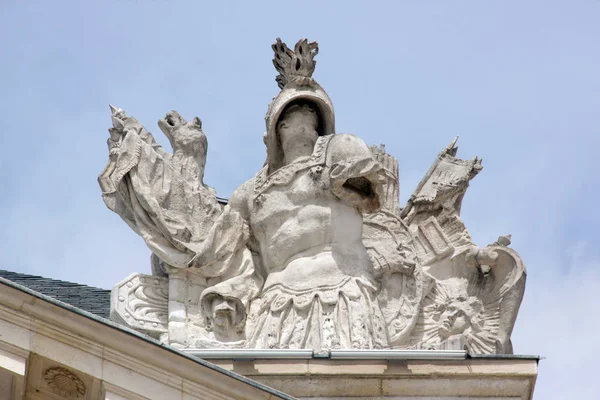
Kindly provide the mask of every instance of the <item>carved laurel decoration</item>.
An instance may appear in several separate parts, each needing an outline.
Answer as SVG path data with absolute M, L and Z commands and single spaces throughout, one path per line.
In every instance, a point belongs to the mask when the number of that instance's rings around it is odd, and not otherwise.
M 76 399 L 85 396 L 86 388 L 82 380 L 73 373 L 67 369 L 62 367 L 52 367 L 45 370 L 43 375 L 46 382 L 53 392 L 67 398 Z
M 288 48 L 286 44 L 282 42 L 280 38 L 276 38 L 276 43 L 271 46 L 274 52 L 273 63 L 279 74 L 276 78 L 279 88 L 283 89 L 286 85 L 294 80 L 301 78 L 311 78 L 314 72 L 316 64 L 314 58 L 318 53 L 318 42 L 308 42 L 307 39 L 301 39 L 296 43 L 294 51 Z

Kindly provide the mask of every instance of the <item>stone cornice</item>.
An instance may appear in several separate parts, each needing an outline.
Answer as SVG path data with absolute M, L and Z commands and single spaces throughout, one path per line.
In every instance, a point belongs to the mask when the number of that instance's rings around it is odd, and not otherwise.
M 238 399 L 242 397 L 250 399 L 292 398 L 267 386 L 202 360 L 193 358 L 134 331 L 117 325 L 109 321 L 55 300 L 9 281 L 0 279 L 3 286 L 0 292 L 0 324 L 4 325 L 2 341 L 25 352 L 35 353 L 70 367 L 115 386 L 149 398 L 153 397 L 152 386 L 156 385 L 193 396 L 201 392 L 205 399 Z M 148 384 L 145 394 L 127 388 L 127 379 L 118 371 L 131 373 Z M 144 384 L 139 387 L 144 392 Z

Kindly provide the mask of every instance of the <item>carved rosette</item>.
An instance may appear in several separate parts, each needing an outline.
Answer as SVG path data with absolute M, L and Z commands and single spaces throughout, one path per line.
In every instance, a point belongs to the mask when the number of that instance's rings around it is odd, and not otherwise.
M 75 399 L 84 397 L 86 393 L 86 388 L 82 380 L 68 369 L 61 367 L 52 367 L 45 370 L 43 376 L 49 388 L 55 393 L 69 399 Z

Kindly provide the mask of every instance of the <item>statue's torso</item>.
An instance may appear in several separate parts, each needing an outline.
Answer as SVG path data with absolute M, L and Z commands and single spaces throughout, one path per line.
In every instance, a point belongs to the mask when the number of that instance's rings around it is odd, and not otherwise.
M 320 138 L 311 157 L 297 161 L 284 167 L 267 177 L 264 172 L 256 177 L 250 222 L 251 230 L 258 244 L 262 262 L 268 276 L 263 290 L 278 285 L 300 291 L 339 284 L 349 277 L 367 277 L 371 268 L 362 240 L 362 216 L 357 209 L 346 204 L 332 193 L 329 187 L 329 168 L 325 160 L 325 152 L 329 138 Z

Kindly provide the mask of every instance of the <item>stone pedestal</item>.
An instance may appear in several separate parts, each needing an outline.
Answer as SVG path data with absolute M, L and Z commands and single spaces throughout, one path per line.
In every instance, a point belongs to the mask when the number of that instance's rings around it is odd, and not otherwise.
M 218 355 L 213 354 L 208 356 L 213 363 L 263 383 L 300 399 L 338 400 L 350 398 L 358 400 L 376 399 L 415 400 L 443 399 L 448 400 L 510 400 L 528 400 L 532 398 L 537 372 L 538 357 L 530 356 L 488 356 L 460 359 L 402 359 L 402 353 L 387 359 L 342 359 L 313 357 L 309 358 L 287 358 L 275 359 L 263 358 L 245 359 L 244 354 L 235 359 L 215 359 Z

